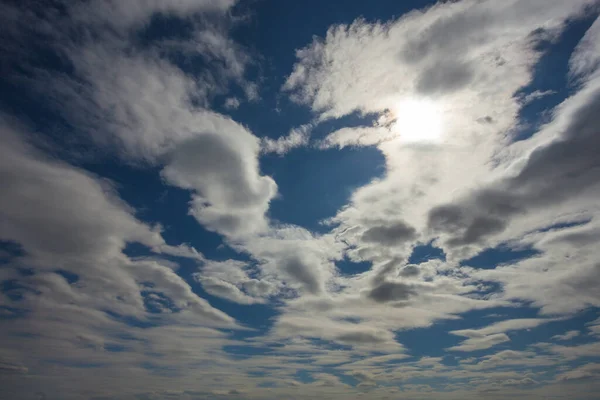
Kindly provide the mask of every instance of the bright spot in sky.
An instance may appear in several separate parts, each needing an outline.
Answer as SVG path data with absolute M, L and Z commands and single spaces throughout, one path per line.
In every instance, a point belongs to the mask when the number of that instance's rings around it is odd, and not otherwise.
M 398 139 L 404 142 L 436 142 L 440 140 L 442 135 L 442 119 L 441 112 L 434 102 L 423 99 L 410 99 L 401 101 L 394 106 L 391 110 L 391 118 L 395 121 L 390 125 L 390 130 L 398 135 Z

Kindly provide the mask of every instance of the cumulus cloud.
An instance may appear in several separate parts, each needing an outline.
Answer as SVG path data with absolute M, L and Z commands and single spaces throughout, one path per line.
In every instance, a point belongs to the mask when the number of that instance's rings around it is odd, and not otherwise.
M 552 321 L 548 319 L 515 319 L 502 321 L 480 329 L 471 329 L 450 331 L 451 334 L 469 338 L 456 346 L 449 348 L 449 350 L 458 351 L 473 351 L 486 349 L 511 340 L 505 332 L 533 328 L 545 323 Z
M 226 235 L 235 236 L 264 231 L 269 226 L 265 216 L 270 200 L 277 194 L 277 186 L 271 177 L 259 175 L 257 157 L 259 148 L 257 139 L 243 128 L 231 121 L 221 119 L 225 124 L 229 124 L 229 130 L 212 134 L 204 134 L 183 143 L 171 153 L 169 161 L 162 172 L 164 179 L 179 187 L 192 190 L 196 193 L 192 200 L 190 213 L 201 223 L 210 229 Z

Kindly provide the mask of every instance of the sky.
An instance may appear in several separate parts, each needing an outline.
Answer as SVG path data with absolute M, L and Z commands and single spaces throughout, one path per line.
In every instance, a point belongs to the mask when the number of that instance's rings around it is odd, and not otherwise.
M 471 399 L 600 400 L 600 2 L 593 0 L 459 0 L 455 1 L 337 0 L 6 0 L 0 8 L 0 399 L 92 400 L 416 399 L 436 400 Z

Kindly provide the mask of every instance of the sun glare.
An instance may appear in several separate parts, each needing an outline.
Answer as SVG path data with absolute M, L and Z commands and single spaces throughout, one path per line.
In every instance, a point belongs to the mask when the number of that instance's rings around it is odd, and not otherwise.
M 418 142 L 436 142 L 440 140 L 442 135 L 442 119 L 440 110 L 432 101 L 421 99 L 402 100 L 395 106 L 391 109 L 391 117 L 394 121 L 391 125 L 390 129 L 397 134 L 400 141 L 413 143 Z

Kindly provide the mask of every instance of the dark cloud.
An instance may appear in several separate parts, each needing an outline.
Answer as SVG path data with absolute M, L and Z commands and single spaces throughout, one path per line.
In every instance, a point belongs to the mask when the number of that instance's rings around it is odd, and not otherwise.
M 493 234 L 502 232 L 506 228 L 507 224 L 506 221 L 497 218 L 482 216 L 477 216 L 470 221 L 461 237 L 456 237 L 448 242 L 451 245 L 466 245 L 480 242 L 483 239 Z
M 475 214 L 476 211 L 457 205 L 443 205 L 430 210 L 428 224 L 430 228 L 437 232 L 449 233 L 452 237 L 448 240 L 447 244 L 451 246 L 458 246 L 478 243 L 492 234 L 502 232 L 506 227 L 508 221 L 500 217 L 496 217 L 492 215 L 479 215 Z
M 363 344 L 382 343 L 387 342 L 389 338 L 385 335 L 380 334 L 376 332 L 362 331 L 358 331 L 354 332 L 349 332 L 340 334 L 335 338 L 339 341 L 351 344 Z
M 307 291 L 312 294 L 320 294 L 323 290 L 323 285 L 318 274 L 316 274 L 314 269 L 299 257 L 290 257 L 290 258 L 282 261 L 282 269 L 293 278 L 300 282 Z
M 397 301 L 405 301 L 417 293 L 414 286 L 412 285 L 401 282 L 397 282 L 387 281 L 380 284 L 371 289 L 367 296 L 375 302 L 381 303 Z
M 464 210 L 457 205 L 443 205 L 433 208 L 429 211 L 428 222 L 429 227 L 435 230 L 444 231 L 450 231 L 464 227 L 466 218 Z
M 597 150 L 600 146 L 600 89 L 588 94 L 584 101 L 569 117 L 569 122 L 558 139 L 533 151 L 519 174 L 496 183 L 492 186 L 475 192 L 455 204 L 441 205 L 430 210 L 428 217 L 428 225 L 433 231 L 450 235 L 446 244 L 452 247 L 480 243 L 489 237 L 504 231 L 514 217 L 538 207 L 558 205 L 585 192 L 597 189 L 600 182 L 600 158 Z
M 412 277 L 417 276 L 421 273 L 420 272 L 419 268 L 415 265 L 408 265 L 403 268 L 400 271 L 399 275 L 403 277 Z
M 440 94 L 453 92 L 459 90 L 469 84 L 473 80 L 474 72 L 470 66 L 466 63 L 461 63 L 453 61 L 439 62 L 422 72 L 417 84 L 417 91 L 425 95 Z
M 400 259 L 394 259 L 387 262 L 380 267 L 377 272 L 373 278 L 373 285 L 378 285 L 385 282 L 386 278 L 391 277 L 395 277 L 400 266 L 404 261 Z
M 586 102 L 577 109 L 570 117 L 570 122 L 563 131 L 562 137 L 546 146 L 538 148 L 532 153 L 524 167 L 517 176 L 508 182 L 508 188 L 513 191 L 527 191 L 527 201 L 534 204 L 550 204 L 560 202 L 580 194 L 583 191 L 596 185 L 600 182 L 600 157 L 598 157 L 598 148 L 600 148 L 600 90 L 596 90 L 589 95 Z
M 415 238 L 416 236 L 416 230 L 412 227 L 401 221 L 394 223 L 396 224 L 385 226 L 377 226 L 369 229 L 362 234 L 362 240 L 369 243 L 375 243 L 387 246 L 391 246 L 398 245 Z

